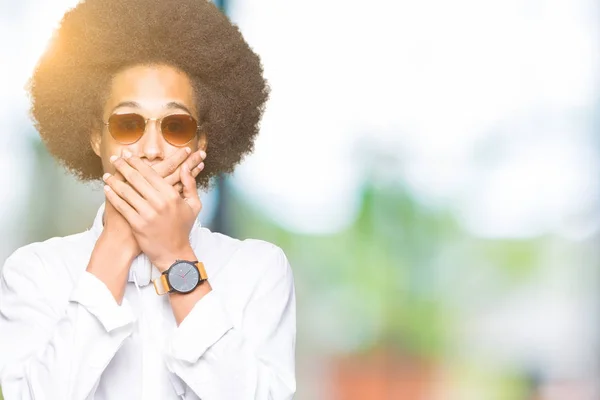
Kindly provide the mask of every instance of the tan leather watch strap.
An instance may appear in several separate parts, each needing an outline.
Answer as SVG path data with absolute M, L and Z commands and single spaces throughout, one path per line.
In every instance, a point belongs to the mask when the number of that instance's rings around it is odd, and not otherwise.
M 208 277 L 203 263 L 198 261 L 196 264 L 200 274 L 200 280 L 201 282 L 208 279 Z
M 159 295 L 163 295 L 169 292 L 170 290 L 170 286 L 169 286 L 167 278 L 165 274 L 161 274 L 161 276 L 153 281 L 156 293 Z
M 161 276 L 153 281 L 154 286 L 155 290 L 158 295 L 163 295 L 167 293 L 171 290 L 166 274 L 161 274 Z M 194 263 L 198 269 L 200 277 L 199 284 L 208 279 L 207 275 L 206 270 L 203 263 L 198 261 Z

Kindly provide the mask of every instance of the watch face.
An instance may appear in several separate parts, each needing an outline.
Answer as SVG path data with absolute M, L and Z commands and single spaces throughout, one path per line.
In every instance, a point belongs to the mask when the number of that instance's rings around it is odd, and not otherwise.
M 187 293 L 195 289 L 200 278 L 197 268 L 191 264 L 183 262 L 175 263 L 169 270 L 168 275 L 169 284 L 176 292 Z

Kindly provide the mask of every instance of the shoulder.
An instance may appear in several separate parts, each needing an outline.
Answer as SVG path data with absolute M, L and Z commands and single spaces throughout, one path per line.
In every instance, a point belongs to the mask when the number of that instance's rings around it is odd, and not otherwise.
M 66 270 L 71 259 L 75 259 L 87 256 L 91 253 L 93 246 L 89 231 L 79 233 L 63 237 L 56 237 L 40 242 L 35 242 L 19 248 L 12 253 L 5 261 L 0 274 L 4 281 L 13 279 L 17 276 L 33 278 L 40 280 L 70 272 Z
M 229 236 L 213 232 L 203 227 L 200 242 L 201 254 L 206 254 L 212 267 L 216 269 L 224 268 L 245 275 L 250 274 L 254 276 L 260 276 L 265 277 L 265 275 L 291 278 L 291 268 L 288 260 L 283 250 L 278 246 L 274 244 L 263 240 L 253 239 L 246 239 L 242 240 L 233 238 Z
M 240 250 L 240 254 L 244 260 L 251 260 L 251 263 L 256 266 L 257 273 L 261 274 L 264 280 L 268 276 L 274 279 L 281 279 L 286 278 L 291 279 L 291 269 L 290 264 L 283 250 L 276 245 L 266 241 L 255 239 L 247 239 L 242 242 L 242 247 Z

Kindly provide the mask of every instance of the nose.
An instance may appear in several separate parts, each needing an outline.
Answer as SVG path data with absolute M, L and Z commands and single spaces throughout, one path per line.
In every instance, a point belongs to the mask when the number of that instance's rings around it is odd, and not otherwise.
M 156 160 L 159 161 L 164 159 L 165 149 L 165 141 L 160 130 L 160 126 L 157 120 L 151 118 L 147 123 L 145 131 L 139 143 L 141 152 L 140 158 L 146 159 L 151 162 Z

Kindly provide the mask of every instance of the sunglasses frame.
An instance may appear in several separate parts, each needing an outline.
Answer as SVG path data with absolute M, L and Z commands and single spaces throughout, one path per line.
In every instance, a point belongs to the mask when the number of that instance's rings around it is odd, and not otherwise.
M 160 128 L 160 132 L 163 137 L 167 142 L 173 146 L 178 147 L 182 147 L 190 143 L 194 138 L 193 136 L 188 142 L 178 145 L 171 143 L 164 135 L 162 129 L 162 120 L 169 117 L 174 116 L 186 116 L 191 118 L 195 122 L 197 126 L 196 131 L 196 138 L 200 133 L 200 127 L 198 121 L 192 115 L 183 113 L 184 114 L 170 114 L 162 117 L 156 118 L 146 118 L 142 115 L 138 113 L 114 113 L 109 116 L 109 121 L 103 121 L 103 122 L 112 138 L 120 144 L 125 145 L 130 145 L 138 142 L 144 135 L 146 131 L 149 121 L 156 121 Z M 109 122 L 111 117 L 116 115 L 137 115 L 143 118 L 145 122 L 144 130 L 138 139 L 130 143 L 124 143 L 116 139 L 110 129 Z

